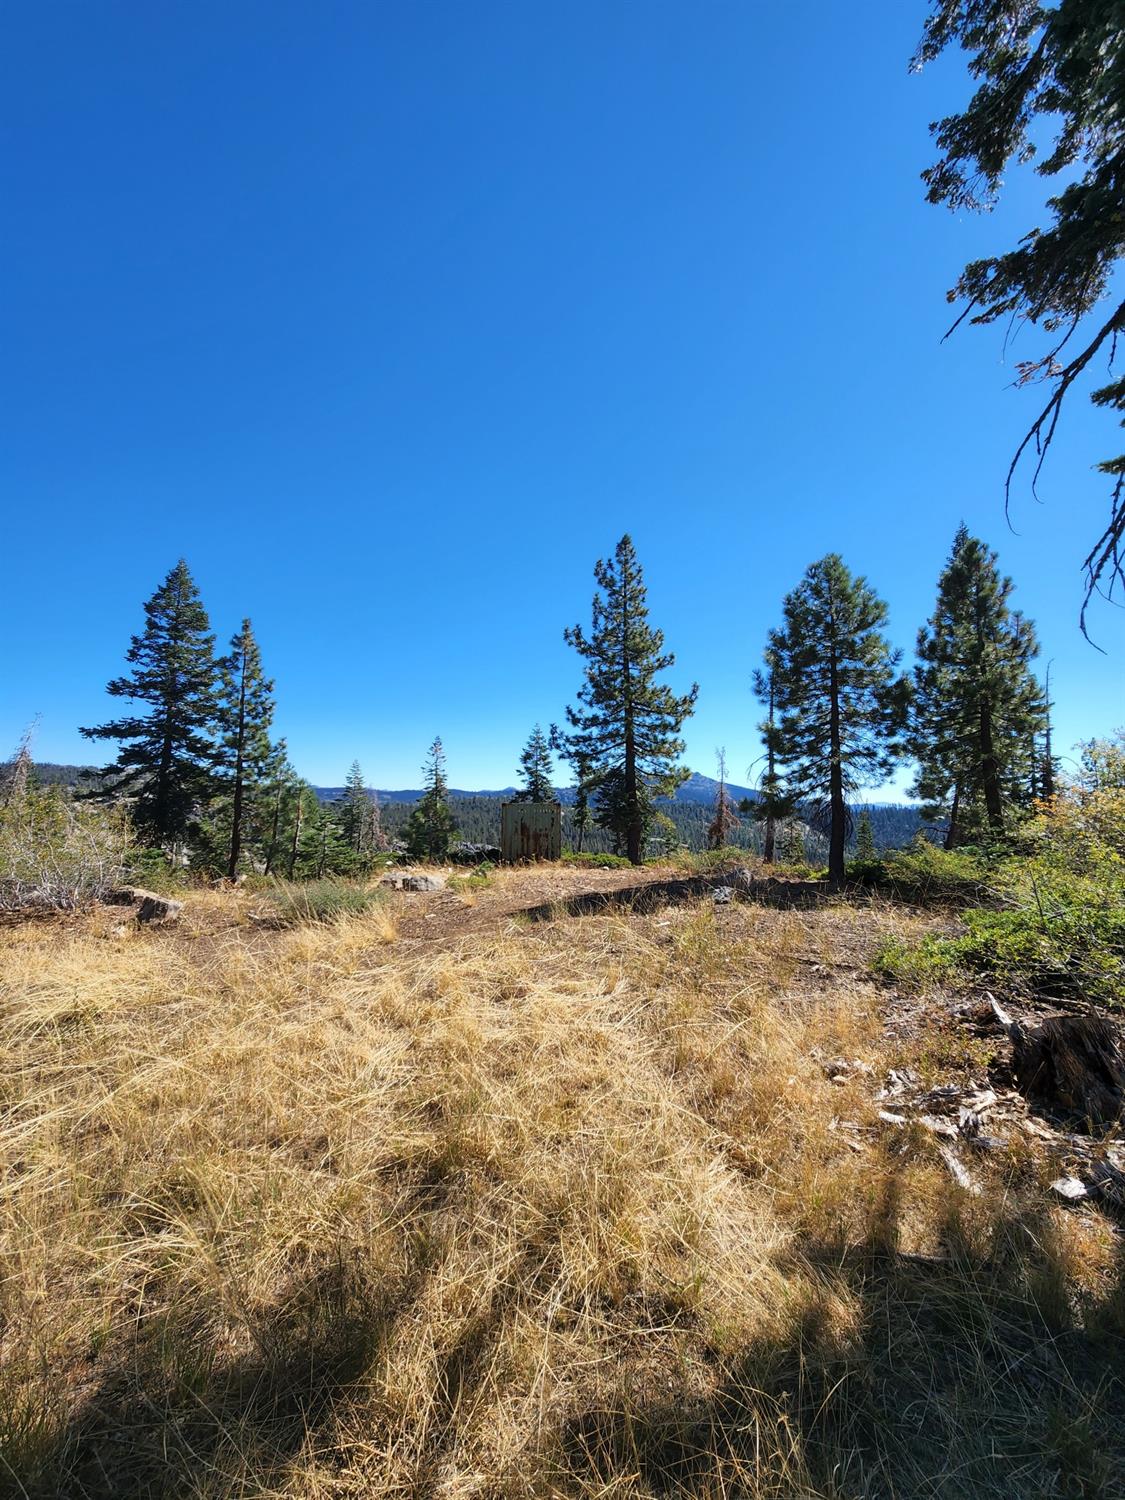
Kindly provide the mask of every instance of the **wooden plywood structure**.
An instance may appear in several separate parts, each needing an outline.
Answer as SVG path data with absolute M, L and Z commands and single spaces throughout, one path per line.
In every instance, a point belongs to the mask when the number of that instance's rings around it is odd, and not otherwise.
M 516 802 L 502 803 L 501 810 L 501 858 L 508 863 L 544 860 L 559 860 L 562 850 L 562 829 L 561 806 L 556 802 Z

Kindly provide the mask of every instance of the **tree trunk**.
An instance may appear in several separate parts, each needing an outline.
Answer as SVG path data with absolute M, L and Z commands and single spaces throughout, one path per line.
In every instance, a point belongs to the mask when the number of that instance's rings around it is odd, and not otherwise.
M 243 763 L 245 736 L 246 668 L 245 650 L 241 658 L 241 670 L 234 787 L 233 794 L 231 838 L 228 866 L 228 877 L 232 882 L 236 878 L 241 849 L 241 826 L 243 811 Z
M 1046 675 L 1045 702 L 1044 760 L 1042 776 L 1042 796 L 1045 803 L 1053 803 L 1055 795 L 1054 774 L 1052 747 L 1052 734 L 1050 688 L 1050 663 Z
M 622 658 L 625 722 L 624 797 L 627 820 L 626 839 L 626 855 L 632 865 L 639 866 L 642 862 L 642 841 L 643 829 L 638 796 L 634 712 L 632 697 L 630 665 L 628 654 L 629 624 L 627 589 L 623 587 L 622 602 Z
M 298 790 L 294 821 L 294 825 L 288 864 L 288 877 L 291 881 L 294 876 L 298 847 L 302 824 L 303 796 L 302 792 Z
M 273 813 L 270 842 L 268 848 L 263 872 L 267 877 L 271 872 L 274 859 L 276 852 L 279 832 L 280 814 L 283 792 L 283 785 L 279 782 L 275 798 L 275 805 Z
M 943 847 L 947 852 L 956 848 L 959 834 L 958 821 L 960 807 L 961 789 L 959 781 L 955 786 L 953 799 L 951 807 L 949 825 Z
M 771 666 L 769 681 L 767 760 L 766 784 L 771 807 L 775 805 L 776 791 L 776 752 L 774 740 L 775 700 L 775 682 L 774 671 Z M 765 822 L 763 852 L 763 861 L 769 865 L 775 862 L 776 817 L 771 809 L 767 814 Z
M 1002 836 L 1004 829 L 1003 806 L 998 763 L 993 742 L 991 704 L 985 697 L 980 704 L 980 742 L 982 783 L 987 817 L 991 833 L 995 836 Z
M 830 801 L 829 880 L 832 890 L 840 890 L 845 882 L 845 840 L 847 813 L 844 797 L 843 784 L 838 670 L 835 643 L 830 647 L 830 713 L 829 726 L 830 748 L 830 770 L 829 793 Z
M 169 826 L 169 798 L 172 766 L 173 762 L 172 747 L 172 736 L 170 724 L 171 710 L 169 705 L 165 718 L 165 729 L 157 772 L 156 785 L 156 793 L 154 799 L 154 822 L 161 842 L 175 841 L 172 837 L 174 831 Z

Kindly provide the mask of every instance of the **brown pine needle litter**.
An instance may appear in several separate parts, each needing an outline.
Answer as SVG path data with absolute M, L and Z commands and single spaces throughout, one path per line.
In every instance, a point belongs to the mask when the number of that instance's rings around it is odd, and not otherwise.
M 894 993 L 867 975 L 876 943 L 926 919 L 875 906 L 789 911 L 695 899 L 685 905 L 530 922 L 482 897 L 430 942 L 409 900 L 329 924 L 263 932 L 242 892 L 199 892 L 176 929 L 139 932 L 109 913 L 0 929 L 3 1066 L 0 1125 L 0 1492 L 18 1496 L 598 1497 L 1119 1496 L 1125 1492 L 1122 1239 L 1110 1206 L 1068 1209 L 1045 1191 L 1053 1163 L 1019 1143 L 970 1162 L 976 1192 L 960 1188 L 925 1132 L 879 1127 L 876 1082 L 913 1047 L 954 1076 L 960 1059 L 883 1026 Z M 862 1062 L 843 1078 L 825 1074 L 824 1055 Z

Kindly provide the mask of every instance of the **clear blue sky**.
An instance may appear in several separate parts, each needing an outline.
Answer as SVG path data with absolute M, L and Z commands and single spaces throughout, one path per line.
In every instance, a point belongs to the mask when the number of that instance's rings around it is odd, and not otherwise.
M 0 90 L 3 303 L 0 580 L 5 616 L 0 742 L 10 747 L 37 712 L 39 759 L 89 760 L 75 726 L 109 716 L 105 694 L 148 597 L 179 554 L 188 558 L 222 642 L 248 613 L 278 686 L 278 726 L 305 776 L 337 784 L 354 756 L 376 786 L 415 785 L 426 743 L 441 732 L 455 786 L 508 785 L 530 725 L 559 718 L 580 677 L 561 629 L 588 616 L 593 564 L 628 528 L 647 572 L 653 615 L 679 657 L 674 683 L 702 685 L 686 758 L 709 775 L 720 743 L 736 779 L 759 752 L 748 679 L 784 595 L 812 559 L 836 549 L 888 598 L 893 636 L 909 651 L 959 520 L 996 544 L 1054 664 L 1059 748 L 1123 721 L 1125 616 L 1105 606 L 1092 617 L 1105 657 L 1079 636 L 1080 560 L 1105 518 L 1105 482 L 1090 471 L 1118 436 L 1109 418 L 1073 397 L 1037 504 L 1020 488 L 1009 534 L 1002 513 L 1002 477 L 1036 396 L 1006 389 L 1033 336 L 963 329 L 945 345 L 946 291 L 965 259 L 1004 246 L 1040 217 L 1041 184 L 1017 176 L 1002 210 L 980 220 L 925 206 L 917 174 L 932 157 L 926 124 L 965 97 L 957 59 L 915 78 L 906 71 L 926 3 L 574 3 L 55 3 L 6 6 Z

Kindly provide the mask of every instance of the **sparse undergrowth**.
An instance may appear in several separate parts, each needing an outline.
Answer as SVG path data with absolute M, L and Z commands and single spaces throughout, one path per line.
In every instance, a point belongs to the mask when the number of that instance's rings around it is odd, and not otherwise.
M 538 924 L 455 944 L 385 947 L 374 911 L 272 933 L 229 925 L 243 892 L 189 894 L 183 930 L 122 934 L 106 923 L 0 931 L 5 1073 L 0 1214 L 3 1362 L 0 1393 L 0 1468 L 28 1495 L 593 1498 L 1114 1496 L 1123 1481 L 1121 1352 L 1125 1315 L 1120 1240 L 1098 1212 L 1069 1216 L 1041 1191 L 1050 1166 L 1013 1153 L 974 1164 L 986 1191 L 962 1193 L 925 1139 L 879 1138 L 857 1155 L 834 1122 L 875 1118 L 869 1084 L 829 1082 L 815 1052 L 885 1065 L 878 990 L 861 977 L 879 933 L 925 930 L 925 919 L 874 907 L 801 913 L 710 904 Z
M 330 923 L 363 914 L 383 900 L 381 892 L 360 882 L 334 877 L 303 882 L 273 882 L 267 892 L 273 926 L 292 927 L 310 923 Z
M 1115 1008 L 1125 1005 L 1125 792 L 1116 780 L 1105 786 L 1076 784 L 1068 788 L 1023 831 L 1017 844 L 986 859 L 973 851 L 944 852 L 919 843 L 909 851 L 885 857 L 865 878 L 901 898 L 963 908 L 961 932 L 928 936 L 917 946 L 892 938 L 876 956 L 876 971 L 917 988 L 970 986 L 981 982 L 1018 993 L 1092 1001 Z M 900 872 L 905 868 L 917 872 L 904 884 Z
M 0 914 L 69 911 L 91 905 L 121 880 L 128 847 L 128 833 L 122 816 L 73 801 L 58 788 L 30 789 L 0 807 Z
M 630 861 L 623 856 L 608 853 L 584 851 L 565 851 L 562 856 L 562 863 L 566 865 L 593 868 L 617 869 L 630 868 Z

